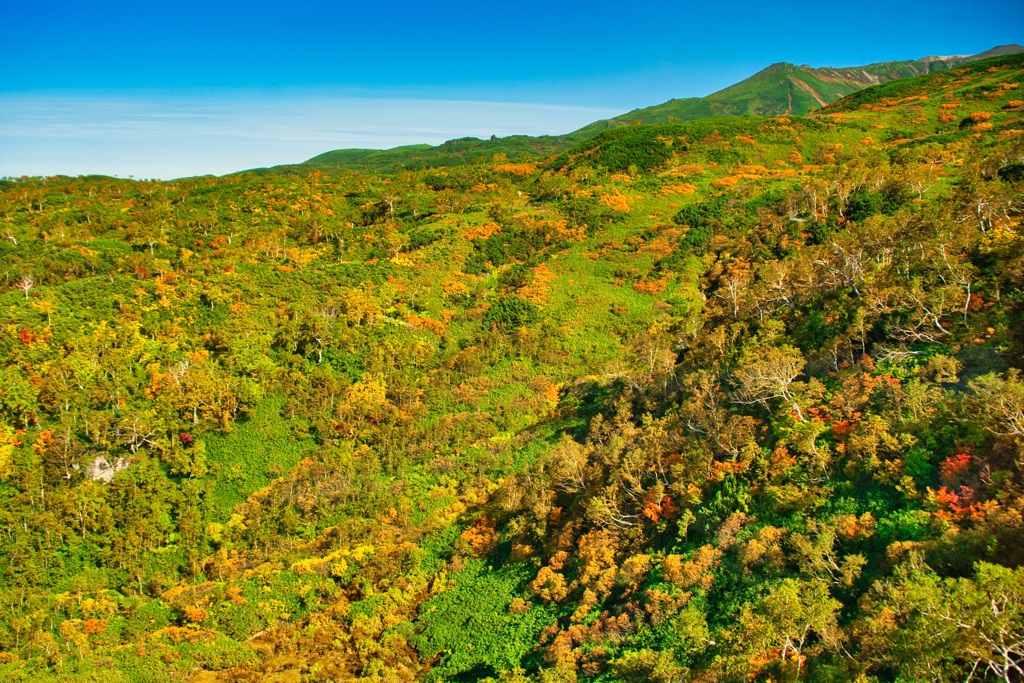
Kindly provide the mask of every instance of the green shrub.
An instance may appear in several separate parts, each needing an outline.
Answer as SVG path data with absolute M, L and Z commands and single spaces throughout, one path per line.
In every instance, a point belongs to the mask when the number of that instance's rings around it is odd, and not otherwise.
M 538 308 L 530 302 L 517 297 L 502 297 L 493 303 L 486 313 L 486 321 L 496 326 L 504 332 L 511 332 L 519 328 L 535 323 L 540 317 Z

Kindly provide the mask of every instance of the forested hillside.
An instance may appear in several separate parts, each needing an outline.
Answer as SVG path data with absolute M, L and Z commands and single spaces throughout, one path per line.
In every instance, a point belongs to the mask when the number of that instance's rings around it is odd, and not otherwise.
M 94 177 L 2 180 L 0 349 L 0 674 L 8 681 L 723 681 L 1016 681 L 1024 677 L 1024 104 L 1024 58 L 1012 55 L 867 89 L 808 117 L 735 117 L 617 128 L 529 163 L 492 156 L 456 166 L 382 174 L 331 169 L 150 182 Z
M 608 120 L 595 122 L 573 133 L 576 138 L 588 137 L 607 129 L 640 123 L 664 123 L 727 115 L 804 115 L 870 86 L 897 80 L 943 71 L 975 61 L 1024 51 L 1020 45 L 1004 45 L 976 55 L 964 55 L 885 62 L 853 67 L 813 67 L 782 62 L 774 64 L 740 82 L 704 97 L 674 99 L 656 106 L 638 109 Z
M 596 121 L 575 131 L 561 135 L 535 137 L 520 135 L 485 140 L 474 138 L 453 139 L 436 146 L 421 144 L 383 150 L 361 149 L 343 149 L 326 152 L 301 163 L 253 170 L 258 173 L 305 173 L 343 169 L 384 173 L 480 163 L 498 154 L 504 154 L 508 160 L 529 163 L 563 152 L 574 144 L 590 139 L 607 130 L 639 124 L 661 124 L 721 116 L 776 116 L 803 115 L 873 85 L 946 70 L 974 61 L 1023 52 L 1024 48 L 1018 45 L 1003 45 L 973 56 L 928 57 L 923 59 L 886 62 L 857 67 L 815 68 L 785 63 L 773 64 L 750 77 L 708 96 L 674 99 L 655 106 L 637 109 L 611 119 Z

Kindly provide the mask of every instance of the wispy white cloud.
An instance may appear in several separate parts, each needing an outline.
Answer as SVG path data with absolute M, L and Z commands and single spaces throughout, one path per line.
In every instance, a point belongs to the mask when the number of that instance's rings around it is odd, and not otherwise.
M 211 173 L 221 174 L 249 168 L 299 162 L 328 150 L 350 147 L 383 148 L 420 143 L 438 144 L 453 137 L 524 134 L 535 135 L 565 133 L 595 120 L 621 113 L 611 109 L 530 103 L 351 97 L 333 93 L 273 92 L 127 95 L 36 94 L 0 95 L 0 176 L 101 173 L 124 176 L 170 178 Z

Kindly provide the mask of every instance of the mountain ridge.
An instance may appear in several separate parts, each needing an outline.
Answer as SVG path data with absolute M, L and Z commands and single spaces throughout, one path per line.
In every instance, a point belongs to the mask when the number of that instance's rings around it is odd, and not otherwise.
M 783 62 L 774 63 L 739 82 L 703 97 L 673 99 L 661 104 L 635 110 L 614 118 L 592 123 L 569 135 L 577 138 L 588 137 L 605 129 L 635 123 L 661 123 L 673 120 L 691 120 L 712 115 L 738 115 L 745 114 L 766 115 L 805 114 L 864 88 L 886 82 L 950 69 L 972 61 L 1024 51 L 1021 45 L 1002 45 L 975 55 L 931 56 L 913 60 L 894 60 L 850 67 L 814 67 Z
M 874 85 L 947 70 L 974 61 L 1023 52 L 1024 46 L 1012 44 L 998 46 L 974 55 L 930 56 L 912 60 L 894 60 L 850 67 L 814 67 L 783 62 L 773 63 L 745 79 L 703 97 L 674 98 L 660 104 L 632 110 L 619 116 L 593 122 L 577 130 L 560 135 L 534 137 L 519 135 L 481 140 L 474 138 L 456 138 L 436 146 L 410 145 L 381 150 L 343 149 L 328 151 L 300 163 L 251 170 L 258 173 L 273 171 L 296 172 L 342 168 L 353 170 L 382 171 L 403 168 L 411 169 L 455 165 L 489 159 L 496 154 L 505 154 L 509 160 L 526 161 L 555 155 L 606 130 L 636 124 L 668 123 L 721 116 L 743 116 L 803 115 Z

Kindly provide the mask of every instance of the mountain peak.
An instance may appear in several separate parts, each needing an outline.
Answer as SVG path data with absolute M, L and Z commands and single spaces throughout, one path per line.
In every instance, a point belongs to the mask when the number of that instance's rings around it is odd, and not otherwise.
M 954 68 L 966 63 L 988 58 L 1024 52 L 1024 47 L 1017 45 L 1002 45 L 975 55 L 931 56 L 913 60 L 896 60 L 849 67 L 815 67 L 782 61 L 771 64 L 746 79 L 704 97 L 676 99 L 651 107 L 638 109 L 606 121 L 598 121 L 570 135 L 575 138 L 583 138 L 607 129 L 638 121 L 645 123 L 662 123 L 678 120 L 689 120 L 722 115 L 803 115 L 870 86 L 896 80 Z
M 782 71 L 786 71 L 798 68 L 796 65 L 788 62 L 776 62 L 758 72 L 754 75 L 762 74 L 775 73 Z
M 994 47 L 984 52 L 976 54 L 966 58 L 969 61 L 975 61 L 988 58 L 1024 52 L 1024 46 L 1017 44 L 1008 44 Z

